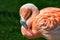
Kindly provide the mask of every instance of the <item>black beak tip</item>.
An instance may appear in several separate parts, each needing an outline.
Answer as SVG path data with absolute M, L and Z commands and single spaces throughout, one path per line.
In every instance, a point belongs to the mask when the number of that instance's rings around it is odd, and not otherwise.
M 21 25 L 23 25 L 24 28 L 27 28 L 27 26 L 26 22 L 22 21 L 20 21 Z

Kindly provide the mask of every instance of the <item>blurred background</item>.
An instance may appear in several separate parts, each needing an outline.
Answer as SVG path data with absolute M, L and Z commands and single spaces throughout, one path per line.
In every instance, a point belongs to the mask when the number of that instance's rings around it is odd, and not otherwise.
M 18 22 L 20 21 L 19 10 L 22 5 L 28 3 L 32 3 L 36 5 L 39 9 L 39 10 L 46 7 L 56 7 L 60 8 L 60 0 L 0 0 L 0 40 L 47 40 L 45 38 L 41 38 L 33 39 L 28 39 L 23 36 L 22 36 L 20 28 L 21 28 L 21 24 Z

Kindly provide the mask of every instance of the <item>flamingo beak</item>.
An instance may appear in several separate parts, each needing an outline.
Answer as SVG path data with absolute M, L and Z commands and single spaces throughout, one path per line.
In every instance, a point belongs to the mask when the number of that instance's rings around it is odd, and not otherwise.
M 20 22 L 23 27 L 27 29 L 28 26 L 27 26 L 25 18 L 21 15 L 21 19 Z
M 27 29 L 27 25 L 26 22 L 22 21 L 20 21 L 21 25 L 25 28 Z

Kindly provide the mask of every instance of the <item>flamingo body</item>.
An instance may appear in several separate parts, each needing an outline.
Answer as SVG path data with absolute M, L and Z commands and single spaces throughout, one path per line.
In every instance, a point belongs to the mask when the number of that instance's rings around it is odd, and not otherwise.
M 40 13 L 37 17 L 36 15 L 34 22 L 33 20 L 32 28 L 33 27 L 32 29 L 39 31 L 38 30 L 42 33 L 40 34 L 43 34 L 46 39 L 51 40 L 60 40 L 60 9 L 58 8 L 50 7 L 46 7 L 48 8 L 45 8 L 41 10 L 40 9 Z

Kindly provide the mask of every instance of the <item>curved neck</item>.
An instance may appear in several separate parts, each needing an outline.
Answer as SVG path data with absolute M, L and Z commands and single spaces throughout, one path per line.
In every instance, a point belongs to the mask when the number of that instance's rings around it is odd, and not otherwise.
M 21 15 L 24 16 L 27 19 L 26 22 L 28 29 L 25 29 L 24 25 L 23 28 L 21 28 L 22 33 L 25 36 L 29 37 L 29 38 L 35 38 L 38 37 L 36 33 L 35 34 L 32 32 L 32 30 L 30 30 L 30 27 L 32 27 L 32 23 L 35 17 L 39 14 L 39 11 L 38 8 L 34 5 L 33 4 L 26 4 L 22 6 L 20 10 L 21 11 Z M 29 17 L 32 11 L 32 14 L 31 17 Z M 29 17 L 29 19 L 27 19 Z M 29 29 L 29 30 L 28 30 Z M 39 34 L 38 35 L 39 35 Z

